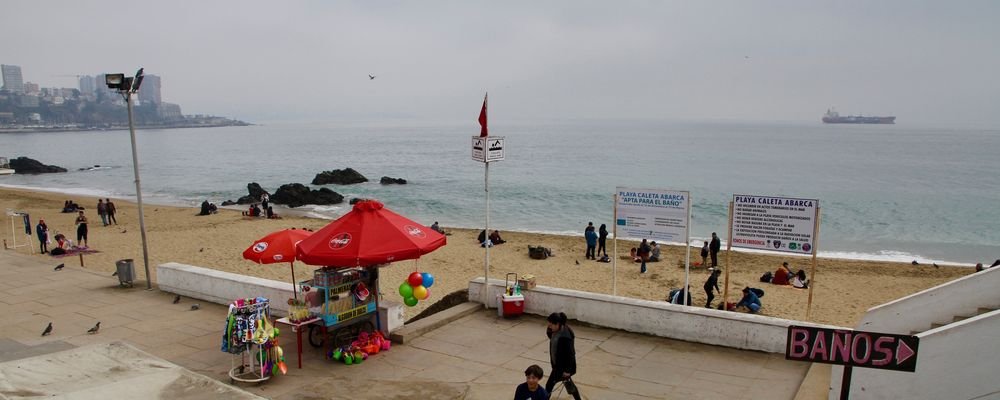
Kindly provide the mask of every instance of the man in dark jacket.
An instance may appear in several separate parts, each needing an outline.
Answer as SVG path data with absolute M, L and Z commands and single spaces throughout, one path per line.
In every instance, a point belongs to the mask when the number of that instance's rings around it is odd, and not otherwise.
M 710 244 L 710 252 L 712 263 L 712 267 L 714 268 L 718 266 L 717 256 L 721 248 L 721 241 L 715 232 L 712 232 L 712 238 Z
M 707 297 L 706 308 L 711 308 L 711 303 L 714 298 L 713 287 L 716 292 L 722 293 L 719 289 L 718 282 L 718 278 L 721 272 L 719 269 L 714 269 L 711 274 L 704 284 L 704 289 L 706 293 Z

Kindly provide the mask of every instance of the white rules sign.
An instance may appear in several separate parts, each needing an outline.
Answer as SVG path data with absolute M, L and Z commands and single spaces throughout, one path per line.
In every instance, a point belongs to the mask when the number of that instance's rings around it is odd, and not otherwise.
M 733 200 L 732 243 L 733 247 L 778 251 L 802 254 L 810 254 L 814 251 L 815 243 L 814 237 L 818 200 L 750 195 L 734 195 Z

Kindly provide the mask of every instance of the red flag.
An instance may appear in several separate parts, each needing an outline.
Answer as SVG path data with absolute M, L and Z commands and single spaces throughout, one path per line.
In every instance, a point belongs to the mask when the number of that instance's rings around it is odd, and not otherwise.
M 481 132 L 480 137 L 488 137 L 487 118 L 487 102 L 488 94 L 484 97 L 484 101 L 480 115 L 478 120 L 481 126 Z

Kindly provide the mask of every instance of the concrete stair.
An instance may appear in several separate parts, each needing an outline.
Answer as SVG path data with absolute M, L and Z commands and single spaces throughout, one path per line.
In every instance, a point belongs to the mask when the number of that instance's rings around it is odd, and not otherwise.
M 986 307 L 979 307 L 974 315 L 958 315 L 954 316 L 950 322 L 940 322 L 932 323 L 927 330 L 931 330 L 962 321 L 973 317 L 991 312 L 996 310 L 996 308 Z M 910 335 L 915 335 L 921 333 L 925 331 L 918 331 L 910 331 Z

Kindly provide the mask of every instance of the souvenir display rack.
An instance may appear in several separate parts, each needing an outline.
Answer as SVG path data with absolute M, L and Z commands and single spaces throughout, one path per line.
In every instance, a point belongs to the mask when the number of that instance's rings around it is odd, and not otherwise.
M 259 383 L 268 380 L 272 375 L 272 369 L 268 365 L 273 365 L 280 360 L 274 360 L 270 349 L 274 346 L 270 342 L 275 333 L 270 321 L 269 299 L 258 297 L 257 298 L 239 299 L 230 304 L 225 333 L 223 338 L 222 351 L 232 354 L 231 367 L 229 371 L 230 383 L 236 382 Z

